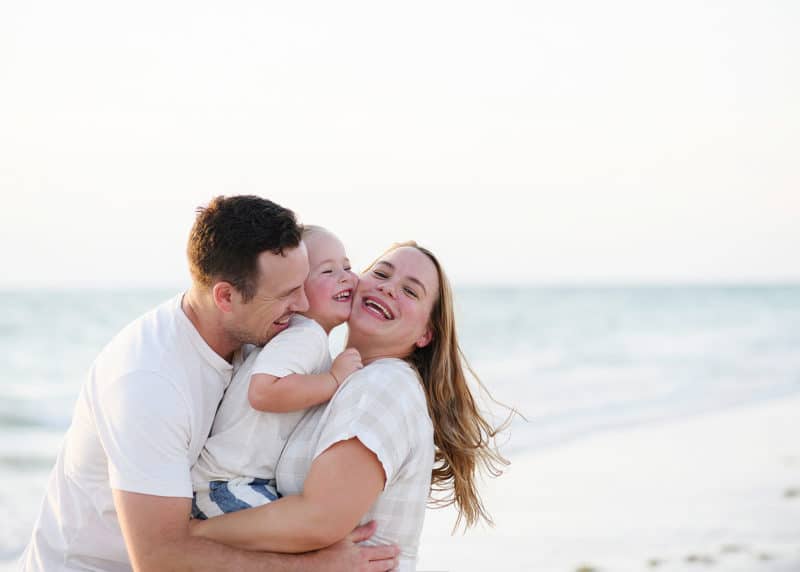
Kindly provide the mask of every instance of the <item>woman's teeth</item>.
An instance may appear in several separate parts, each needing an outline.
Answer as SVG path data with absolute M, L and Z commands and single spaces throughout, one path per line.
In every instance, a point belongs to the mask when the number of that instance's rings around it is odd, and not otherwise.
M 371 307 L 381 312 L 386 319 L 389 320 L 393 319 L 393 316 L 390 311 L 378 302 L 371 299 L 367 299 L 364 303 L 366 306 Z

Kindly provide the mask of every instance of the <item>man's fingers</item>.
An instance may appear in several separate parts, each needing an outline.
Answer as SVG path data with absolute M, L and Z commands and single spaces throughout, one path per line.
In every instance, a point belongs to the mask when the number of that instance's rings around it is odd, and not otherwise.
M 376 561 L 370 561 L 367 570 L 370 572 L 388 572 L 397 569 L 399 565 L 399 560 L 395 558 Z
M 371 521 L 364 525 L 358 527 L 351 532 L 349 536 L 350 540 L 354 542 L 360 542 L 366 540 L 372 536 L 375 532 L 377 527 L 377 523 L 375 521 Z
M 399 548 L 395 545 L 390 545 L 386 546 L 362 547 L 362 554 L 370 561 L 381 561 L 394 559 L 395 557 L 399 555 Z

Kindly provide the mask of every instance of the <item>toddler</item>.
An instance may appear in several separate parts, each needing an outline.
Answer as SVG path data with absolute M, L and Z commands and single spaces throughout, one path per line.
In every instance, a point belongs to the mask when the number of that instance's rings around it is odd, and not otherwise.
M 215 418 L 210 435 L 192 471 L 194 494 L 192 517 L 203 519 L 267 503 L 279 498 L 274 482 L 275 466 L 288 438 L 307 408 L 328 401 L 351 373 L 362 367 L 360 355 L 355 349 L 344 350 L 331 364 L 328 335 L 334 327 L 346 321 L 350 315 L 353 293 L 358 279 L 352 271 L 343 246 L 336 236 L 321 227 L 305 226 L 302 237 L 308 252 L 310 271 L 304 285 L 309 304 L 307 313 L 293 315 L 289 327 L 275 336 L 267 345 L 251 354 L 238 370 L 226 391 Z

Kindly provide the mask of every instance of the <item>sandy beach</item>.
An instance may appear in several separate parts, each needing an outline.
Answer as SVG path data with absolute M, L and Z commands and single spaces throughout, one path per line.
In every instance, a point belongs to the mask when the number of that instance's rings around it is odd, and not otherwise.
M 786 572 L 800 569 L 800 396 L 760 404 L 744 406 L 702 416 L 602 433 L 515 459 L 505 475 L 486 485 L 486 502 L 496 521 L 495 529 L 480 528 L 450 537 L 454 514 L 448 510 L 428 511 L 418 567 L 422 571 L 563 571 L 567 572 L 704 570 Z
M 512 459 L 512 465 L 502 477 L 485 484 L 486 502 L 496 520 L 496 528 L 479 527 L 464 534 L 449 535 L 455 516 L 449 509 L 428 511 L 418 566 L 419 571 L 545 571 L 549 572 L 682 571 L 696 570 L 785 572 L 800 571 L 800 396 L 695 417 L 601 433 Z M 0 571 L 17 569 L 13 561 L 0 562 Z

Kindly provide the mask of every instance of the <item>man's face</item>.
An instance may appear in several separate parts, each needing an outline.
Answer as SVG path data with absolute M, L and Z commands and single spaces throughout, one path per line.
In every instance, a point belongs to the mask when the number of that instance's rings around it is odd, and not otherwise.
M 283 255 L 266 251 L 260 254 L 258 260 L 259 272 L 256 293 L 251 300 L 244 302 L 239 292 L 234 289 L 231 299 L 232 310 L 227 320 L 227 329 L 229 334 L 241 343 L 263 345 L 281 331 L 287 328 L 290 317 L 296 312 L 303 312 L 309 308 L 303 285 L 309 271 L 309 263 L 305 245 L 301 243 L 297 248 L 285 250 Z

